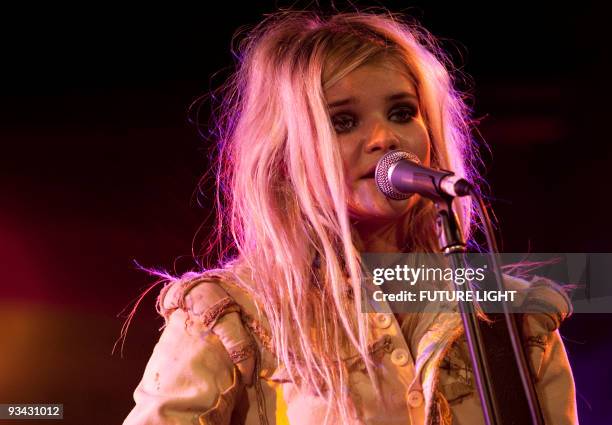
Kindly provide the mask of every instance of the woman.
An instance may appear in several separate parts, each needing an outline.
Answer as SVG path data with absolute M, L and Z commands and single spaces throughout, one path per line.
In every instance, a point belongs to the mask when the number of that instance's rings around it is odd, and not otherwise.
M 221 268 L 189 274 L 170 282 L 162 291 L 157 304 L 167 323 L 135 394 L 136 405 L 124 424 L 207 423 L 317 424 L 484 423 L 456 313 L 394 315 L 361 313 L 360 303 L 361 252 L 439 252 L 434 226 L 435 210 L 431 202 L 416 195 L 401 201 L 387 200 L 375 187 L 373 169 L 381 155 L 395 149 L 413 152 L 427 166 L 449 170 L 478 184 L 467 109 L 444 64 L 444 57 L 427 31 L 389 15 L 350 13 L 324 17 L 308 12 L 282 12 L 266 19 L 245 37 L 239 48 L 237 70 L 225 88 L 219 123 L 220 158 L 218 172 L 219 206 L 218 239 L 227 242 Z M 529 355 L 547 423 L 577 423 L 572 375 L 557 328 L 568 312 L 567 300 L 550 285 L 535 285 L 550 292 L 550 303 L 558 307 L 559 315 L 529 315 L 524 324 L 530 339 Z M 469 239 L 474 221 L 470 198 L 462 198 L 456 205 L 465 239 Z M 511 278 L 509 284 L 531 291 L 526 282 Z

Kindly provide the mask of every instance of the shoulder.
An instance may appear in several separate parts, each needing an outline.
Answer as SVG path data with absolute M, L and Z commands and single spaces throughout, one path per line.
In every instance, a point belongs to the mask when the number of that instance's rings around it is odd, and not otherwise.
M 148 362 L 142 379 L 134 393 L 136 404 L 124 424 L 163 423 L 229 423 L 233 408 L 243 394 L 243 384 L 251 386 L 255 379 L 257 345 L 241 321 L 241 307 L 231 295 L 229 277 L 222 271 L 209 271 L 201 273 L 191 273 L 168 282 L 161 291 L 158 298 L 158 311 L 165 317 L 165 326 Z
M 237 305 L 224 289 L 222 283 L 223 275 L 208 272 L 196 273 L 191 272 L 178 279 L 169 282 L 161 289 L 157 302 L 158 311 L 167 321 L 171 314 L 178 310 L 182 310 L 197 318 L 200 324 L 209 329 L 213 327 L 222 314 L 238 310 Z
M 560 284 L 550 279 L 539 276 L 534 276 L 528 279 L 518 277 L 504 274 L 504 283 L 507 290 L 512 290 L 516 291 L 517 296 L 514 303 L 514 309 L 531 317 L 532 320 L 536 316 L 549 333 L 559 328 L 563 321 L 569 317 L 573 312 L 571 301 L 568 295 L 568 291 Z
M 181 278 L 172 280 L 165 285 L 160 292 L 157 301 L 158 312 L 167 320 L 170 315 L 177 310 L 181 310 L 187 313 L 206 329 L 212 329 L 223 316 L 233 312 L 252 314 L 257 310 L 254 299 L 245 288 L 245 280 L 238 269 L 229 268 L 213 269 L 200 272 L 191 272 L 184 274 Z
M 178 320 L 184 323 L 183 329 L 201 335 L 214 334 L 224 347 L 233 363 L 241 370 L 243 377 L 251 377 L 254 365 L 254 356 L 259 353 L 262 365 L 265 369 L 270 369 L 275 362 L 271 342 L 269 323 L 259 309 L 250 289 L 250 279 L 244 268 L 229 267 L 221 269 L 213 269 L 201 272 L 192 272 L 168 283 L 160 292 L 157 303 L 158 312 L 166 319 L 166 324 Z M 244 381 L 248 384 L 252 381 L 248 378 Z

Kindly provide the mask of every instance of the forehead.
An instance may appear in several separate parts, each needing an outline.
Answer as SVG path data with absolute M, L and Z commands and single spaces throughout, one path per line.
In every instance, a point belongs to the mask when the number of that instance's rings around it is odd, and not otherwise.
M 404 67 L 392 61 L 376 61 L 378 62 L 367 63 L 360 66 L 343 77 L 325 91 L 325 96 L 328 104 L 348 96 L 360 98 L 368 98 L 380 96 L 387 96 L 400 91 L 412 94 L 417 95 L 417 91 L 414 80 Z

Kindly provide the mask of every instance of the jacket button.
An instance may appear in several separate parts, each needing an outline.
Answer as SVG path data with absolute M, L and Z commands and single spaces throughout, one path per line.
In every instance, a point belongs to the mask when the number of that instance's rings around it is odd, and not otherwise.
M 414 391 L 410 391 L 407 397 L 407 401 L 410 406 L 414 408 L 416 408 L 422 405 L 423 401 L 423 396 L 422 392 L 417 390 L 412 390 Z
M 391 315 L 389 314 L 380 313 L 375 315 L 375 321 L 378 327 L 383 329 L 387 328 L 391 325 L 392 321 Z
M 400 348 L 393 350 L 391 354 L 391 362 L 397 366 L 404 366 L 409 362 L 409 358 L 408 354 L 406 350 L 401 348 Z

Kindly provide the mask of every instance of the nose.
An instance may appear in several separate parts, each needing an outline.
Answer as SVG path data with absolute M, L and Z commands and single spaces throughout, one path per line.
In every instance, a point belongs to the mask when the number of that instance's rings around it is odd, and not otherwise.
M 372 130 L 369 135 L 365 145 L 365 149 L 367 153 L 373 153 L 379 151 L 385 152 L 391 150 L 395 150 L 399 148 L 399 141 L 396 135 L 389 127 L 382 123 L 377 123 L 373 125 Z

